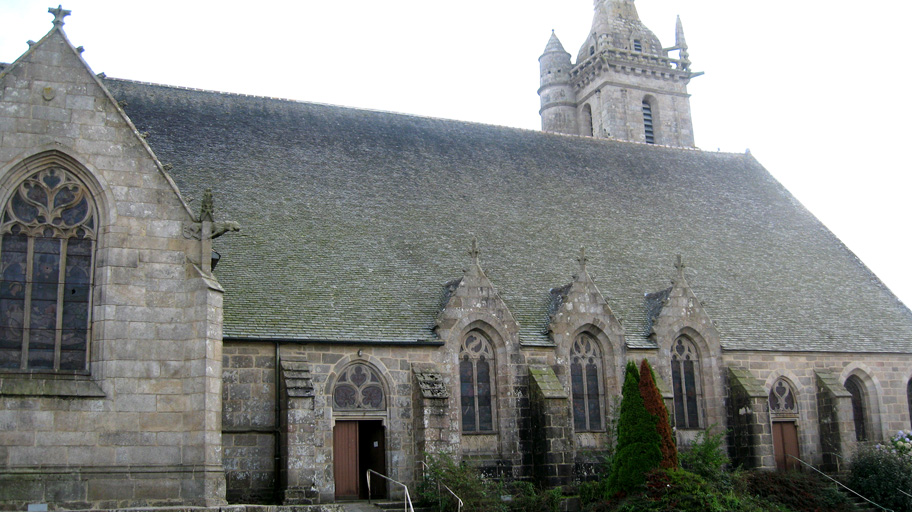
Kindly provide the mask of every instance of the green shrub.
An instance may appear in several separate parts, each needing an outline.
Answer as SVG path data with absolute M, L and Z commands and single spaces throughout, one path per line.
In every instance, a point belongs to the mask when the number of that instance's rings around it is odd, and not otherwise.
M 608 482 L 607 478 L 602 478 L 598 480 L 579 484 L 579 494 L 581 507 L 585 509 L 597 503 L 607 500 L 609 496 Z
M 512 483 L 512 501 L 508 504 L 509 511 L 524 512 L 559 512 L 561 502 L 563 497 L 560 489 L 542 490 L 531 483 L 523 481 L 517 481 Z
M 729 474 L 724 468 L 729 460 L 723 448 L 725 431 L 721 431 L 714 434 L 709 433 L 713 426 L 705 431 L 700 432 L 692 444 L 679 452 L 679 459 L 681 467 L 700 476 L 707 481 L 722 488 L 727 488 L 730 484 Z
M 617 507 L 617 511 L 644 512 L 766 512 L 762 504 L 748 497 L 740 498 L 730 491 L 720 491 L 708 483 L 700 476 L 682 469 L 667 470 L 667 468 L 650 472 L 647 476 L 645 493 L 628 498 Z
M 447 454 L 426 454 L 427 464 L 423 478 L 417 489 L 417 500 L 422 504 L 433 507 L 442 512 L 454 512 L 458 509 L 456 500 L 443 486 L 449 487 L 463 502 L 465 512 L 483 511 L 506 512 L 507 506 L 500 498 L 504 493 L 504 485 L 496 480 L 485 478 L 477 468 L 464 463 L 457 463 Z
M 912 497 L 905 495 L 902 491 L 912 494 L 912 457 L 881 447 L 861 448 L 852 459 L 848 486 L 865 497 L 881 506 L 892 509 L 896 512 L 912 512 Z
M 617 451 L 613 459 L 612 469 L 608 481 L 608 490 L 610 494 L 632 491 L 643 486 L 647 472 L 658 467 L 662 457 L 660 448 L 661 440 L 656 430 L 656 418 L 647 411 L 639 390 L 639 377 L 636 364 L 629 360 L 626 370 L 618 423 Z
M 735 487 L 743 493 L 759 497 L 796 512 L 849 512 L 855 510 L 854 505 L 838 489 L 836 484 L 821 477 L 815 473 L 792 471 L 787 472 L 758 470 L 739 472 Z

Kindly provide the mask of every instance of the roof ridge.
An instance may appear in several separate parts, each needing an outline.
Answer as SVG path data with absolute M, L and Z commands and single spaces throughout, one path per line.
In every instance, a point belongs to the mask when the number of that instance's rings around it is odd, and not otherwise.
M 473 126 L 482 126 L 515 131 L 519 132 L 540 134 L 544 136 L 569 137 L 578 140 L 583 139 L 606 144 L 614 143 L 653 147 L 710 154 L 723 154 L 743 157 L 746 153 L 738 152 L 725 152 L 705 150 L 697 147 L 690 147 L 674 146 L 616 139 L 606 139 L 544 131 L 536 129 L 448 118 L 364 107 L 342 105 L 308 100 L 215 90 L 121 78 L 106 76 L 102 80 L 137 84 L 140 85 L 211 94 L 220 96 L 258 99 L 306 105 L 311 105 L 398 116 L 402 117 L 461 124 Z

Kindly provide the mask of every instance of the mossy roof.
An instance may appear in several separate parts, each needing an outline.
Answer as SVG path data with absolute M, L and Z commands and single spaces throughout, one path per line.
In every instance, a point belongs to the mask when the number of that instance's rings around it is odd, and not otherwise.
M 481 264 L 521 326 L 520 340 L 530 344 L 546 343 L 550 289 L 567 284 L 578 268 L 579 247 L 586 246 L 590 274 L 623 324 L 630 347 L 646 347 L 652 304 L 646 296 L 666 289 L 675 273 L 674 254 L 685 257 L 687 280 L 716 324 L 726 349 L 894 352 L 912 352 L 912 314 L 861 262 L 750 155 L 662 147 L 299 102 L 104 79 L 116 99 L 126 101 L 125 110 L 163 163 L 173 164 L 171 174 L 185 196 L 199 199 L 205 187 L 213 188 L 216 219 L 239 221 L 243 230 L 213 241 L 222 258 L 215 273 L 224 287 L 224 336 L 231 338 L 404 342 L 434 339 L 433 327 L 447 283 L 460 277 L 471 262 L 467 252 L 473 233 L 478 239 Z

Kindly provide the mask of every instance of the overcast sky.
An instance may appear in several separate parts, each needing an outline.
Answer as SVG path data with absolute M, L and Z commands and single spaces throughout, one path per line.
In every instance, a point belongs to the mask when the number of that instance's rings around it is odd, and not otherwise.
M 538 61 L 553 28 L 574 59 L 592 20 L 592 0 L 438 0 L 256 1 L 231 7 L 229 2 L 176 1 L 68 0 L 65 30 L 94 71 L 114 77 L 534 129 L 540 129 Z M 811 0 L 638 0 L 637 5 L 642 21 L 669 47 L 674 43 L 675 15 L 681 15 L 694 71 L 706 71 L 689 85 L 697 146 L 708 151 L 750 152 L 861 259 L 908 305 L 912 305 L 910 202 L 912 187 L 909 158 L 900 152 L 910 143 L 912 112 L 905 32 L 912 17 L 912 2 L 859 2 Z M 26 40 L 38 40 L 52 27 L 45 0 L 0 0 L 0 61 L 11 62 L 27 49 Z

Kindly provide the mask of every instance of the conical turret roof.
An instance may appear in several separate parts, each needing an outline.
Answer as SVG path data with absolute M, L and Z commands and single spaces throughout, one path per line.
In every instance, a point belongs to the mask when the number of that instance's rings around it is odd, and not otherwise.
M 552 29 L 552 33 L 547 44 L 545 49 L 543 53 L 560 52 L 567 53 L 562 44 L 556 35 L 555 31 Z

